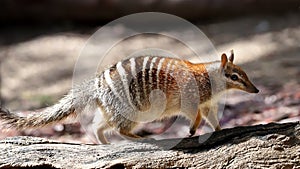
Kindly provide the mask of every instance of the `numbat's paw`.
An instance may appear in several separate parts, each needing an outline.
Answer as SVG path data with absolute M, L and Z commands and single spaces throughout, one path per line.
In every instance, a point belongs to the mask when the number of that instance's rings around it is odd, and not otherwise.
M 191 137 L 195 135 L 196 130 L 192 129 L 191 128 L 189 137 Z

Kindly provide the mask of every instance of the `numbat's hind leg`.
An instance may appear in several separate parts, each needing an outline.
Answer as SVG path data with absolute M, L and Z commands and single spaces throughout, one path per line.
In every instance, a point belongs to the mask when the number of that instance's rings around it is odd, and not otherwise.
M 105 130 L 107 130 L 109 127 L 104 118 L 102 114 L 102 112 L 96 112 L 96 114 L 94 118 L 92 128 L 93 126 L 94 133 L 96 137 L 98 142 L 103 144 L 107 144 L 109 143 L 106 138 L 104 134 Z

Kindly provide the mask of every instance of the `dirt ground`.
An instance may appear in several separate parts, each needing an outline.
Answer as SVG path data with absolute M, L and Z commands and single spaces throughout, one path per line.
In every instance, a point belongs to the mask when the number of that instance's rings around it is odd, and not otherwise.
M 240 125 L 250 125 L 259 123 L 296 121 L 300 120 L 300 17 L 300 13 L 290 13 L 276 16 L 250 16 L 210 23 L 195 23 L 206 35 L 214 45 L 219 55 L 224 52 L 228 52 L 233 48 L 235 52 L 235 60 L 237 64 L 244 68 L 254 83 L 260 90 L 260 94 L 249 94 L 237 91 L 231 92 L 221 104 L 225 104 L 225 109 L 221 117 L 221 127 L 232 127 Z M 99 27 L 77 26 L 70 24 L 51 26 L 16 26 L 0 28 L 1 89 L 1 104 L 12 111 L 25 113 L 30 110 L 37 110 L 53 104 L 71 88 L 74 79 L 73 72 L 82 48 L 86 43 L 88 39 Z M 191 51 L 185 48 L 176 40 L 161 36 L 138 36 L 124 41 L 111 50 L 109 58 L 119 58 L 126 56 L 139 49 L 155 46 L 170 50 L 180 56 L 185 55 L 192 55 Z M 13 130 L 0 132 L 0 138 L 16 135 L 31 135 L 47 137 L 68 142 L 79 142 L 88 143 L 92 142 L 78 123 L 68 124 L 71 120 L 66 124 L 62 123 L 37 130 L 28 130 L 17 132 Z M 175 124 L 166 132 L 159 130 L 163 125 L 159 122 L 147 125 L 139 129 L 140 133 L 150 132 L 159 134 L 154 138 L 184 137 L 188 135 L 188 122 L 179 117 L 180 122 Z M 80 80 L 90 76 L 89 69 L 94 66 L 95 62 L 88 60 L 80 63 L 81 70 L 77 75 Z M 197 134 L 210 131 L 208 127 L 204 126 L 198 130 Z M 112 26 L 111 31 L 117 34 L 120 28 Z M 120 140 L 116 135 L 112 134 L 111 139 Z M 193 36 L 183 31 L 181 36 Z M 104 43 L 111 39 L 103 39 Z M 164 122 L 171 123 L 174 119 Z

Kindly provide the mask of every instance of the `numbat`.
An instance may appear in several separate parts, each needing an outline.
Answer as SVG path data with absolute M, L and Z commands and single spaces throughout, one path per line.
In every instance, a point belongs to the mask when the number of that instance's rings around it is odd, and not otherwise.
M 104 135 L 105 130 L 112 128 L 116 130 L 125 137 L 136 138 L 142 138 L 131 132 L 136 125 L 142 122 L 147 122 L 173 116 L 180 115 L 184 116 L 190 120 L 190 136 L 193 136 L 203 117 L 215 130 L 221 130 L 217 117 L 217 101 L 220 95 L 229 89 L 239 89 L 251 93 L 258 93 L 259 91 L 251 82 L 244 71 L 238 66 L 233 64 L 234 55 L 232 50 L 231 55 L 228 59 L 226 54 L 222 54 L 221 61 L 194 64 L 188 61 L 173 58 L 153 56 L 144 56 L 131 58 L 121 61 L 100 73 L 93 79 L 85 82 L 71 90 L 69 93 L 56 104 L 44 110 L 43 112 L 31 114 L 26 117 L 19 116 L 1 108 L 0 115 L 3 126 L 19 129 L 30 128 L 36 128 L 50 124 L 54 122 L 62 120 L 71 115 L 77 115 L 87 110 L 94 111 L 99 108 L 100 114 L 98 110 L 93 121 L 93 128 L 99 142 L 104 143 L 108 143 Z

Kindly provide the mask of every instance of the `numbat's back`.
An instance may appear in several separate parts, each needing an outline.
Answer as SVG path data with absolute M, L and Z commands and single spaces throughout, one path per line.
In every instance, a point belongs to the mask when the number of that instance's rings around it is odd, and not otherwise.
M 138 123 L 143 122 L 147 122 L 177 115 L 183 115 L 191 121 L 190 126 L 190 135 L 193 136 L 201 121 L 203 116 L 211 126 L 217 130 L 221 130 L 217 117 L 217 101 L 219 96 L 228 89 L 238 89 L 246 91 L 250 93 L 257 93 L 258 89 L 251 83 L 246 74 L 241 68 L 233 64 L 234 56 L 232 51 L 229 61 L 225 53 L 221 57 L 221 61 L 195 64 L 185 60 L 155 56 L 146 56 L 131 58 L 121 61 L 102 72 L 93 79 L 85 82 L 73 89 L 57 104 L 45 109 L 43 112 L 23 117 L 11 113 L 7 110 L 1 107 L 0 116 L 4 126 L 9 127 L 13 127 L 18 129 L 40 127 L 65 118 L 70 115 L 75 115 L 81 113 L 88 106 L 93 113 L 96 108 L 100 108 L 100 112 L 95 115 L 93 123 L 93 128 L 98 140 L 102 143 L 108 143 L 104 135 L 105 130 L 112 128 L 116 129 L 121 135 L 133 138 L 140 138 L 140 136 L 136 135 L 131 132 Z M 209 110 L 213 110 L 213 115 L 208 116 Z

